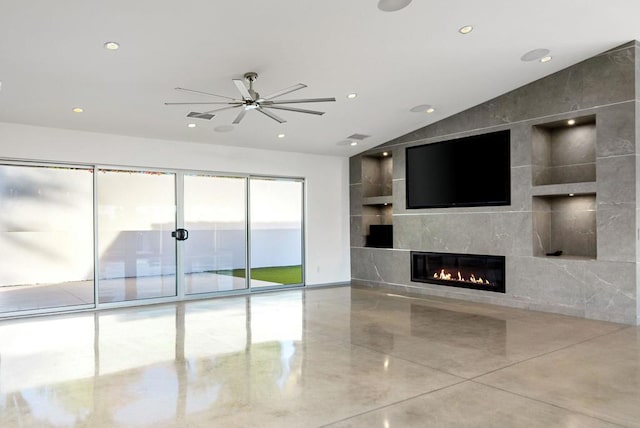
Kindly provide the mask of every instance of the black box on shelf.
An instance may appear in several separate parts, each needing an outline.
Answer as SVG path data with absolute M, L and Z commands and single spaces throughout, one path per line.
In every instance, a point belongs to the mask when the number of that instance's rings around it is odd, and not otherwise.
M 370 232 L 366 239 L 366 247 L 387 248 L 393 248 L 393 225 L 370 225 Z

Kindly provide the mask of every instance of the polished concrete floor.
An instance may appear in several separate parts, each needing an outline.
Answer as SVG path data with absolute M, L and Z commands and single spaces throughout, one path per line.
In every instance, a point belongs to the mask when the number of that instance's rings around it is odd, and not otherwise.
M 341 287 L 288 291 L 123 309 L 0 321 L 0 427 L 397 427 L 575 427 L 640 426 L 640 329 L 630 326 L 438 298 L 399 296 L 378 289 Z

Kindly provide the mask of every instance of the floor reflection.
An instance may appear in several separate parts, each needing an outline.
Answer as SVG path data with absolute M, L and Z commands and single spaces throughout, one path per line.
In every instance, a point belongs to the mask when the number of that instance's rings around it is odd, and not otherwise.
M 299 365 L 300 358 L 296 358 L 303 340 L 303 295 L 302 291 L 276 295 L 244 297 L 87 314 L 11 321 L 0 327 L 0 426 L 131 426 L 154 425 L 184 419 L 189 414 L 215 408 L 226 409 L 249 404 L 255 398 L 282 393 Z

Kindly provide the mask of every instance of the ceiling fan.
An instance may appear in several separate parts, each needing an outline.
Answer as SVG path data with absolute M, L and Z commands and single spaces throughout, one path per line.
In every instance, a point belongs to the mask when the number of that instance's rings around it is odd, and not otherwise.
M 244 74 L 244 78 L 248 83 L 248 88 L 241 79 L 233 79 L 233 82 L 240 93 L 241 99 L 224 96 L 200 91 L 182 88 L 175 88 L 176 90 L 185 92 L 194 93 L 226 99 L 230 101 L 222 102 L 166 102 L 165 105 L 227 105 L 226 107 L 218 108 L 203 112 L 191 112 L 186 116 L 189 117 L 209 120 L 215 117 L 215 113 L 226 110 L 240 108 L 240 111 L 232 123 L 237 124 L 241 122 L 248 110 L 255 110 L 280 123 L 287 121 L 269 110 L 276 109 L 296 112 L 319 115 L 323 115 L 324 112 L 286 106 L 283 104 L 322 102 L 333 102 L 337 100 L 333 97 L 329 98 L 294 99 L 290 100 L 275 100 L 281 96 L 308 87 L 300 83 L 265 96 L 260 96 L 260 94 L 254 90 L 253 85 L 259 74 L 253 72 L 248 72 Z

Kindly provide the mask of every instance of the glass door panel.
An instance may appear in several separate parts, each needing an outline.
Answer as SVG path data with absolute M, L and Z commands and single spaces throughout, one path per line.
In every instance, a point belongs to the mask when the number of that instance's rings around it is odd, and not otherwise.
M 299 284 L 303 284 L 303 181 L 299 180 L 250 178 L 250 287 L 255 288 Z
M 175 174 L 155 172 L 114 170 L 101 169 L 98 173 L 97 181 L 98 189 L 98 241 L 99 273 L 98 294 L 100 303 L 105 303 L 176 296 L 176 242 L 172 235 L 176 227 Z
M 0 165 L 0 255 L 0 313 L 84 305 L 94 305 L 93 198 L 93 170 L 88 168 L 12 165 Z
M 246 182 L 244 178 L 197 175 L 184 175 L 184 226 L 189 232 L 189 239 L 184 242 L 183 261 L 185 294 L 191 294 L 246 289 L 246 201 L 245 192 Z

